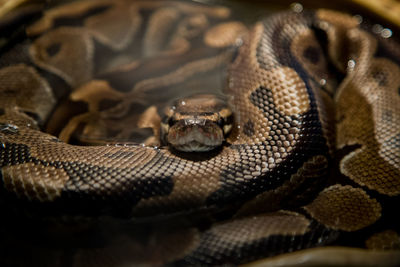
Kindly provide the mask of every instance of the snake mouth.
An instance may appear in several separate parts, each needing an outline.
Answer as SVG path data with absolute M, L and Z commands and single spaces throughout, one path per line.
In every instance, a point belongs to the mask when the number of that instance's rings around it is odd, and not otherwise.
M 222 145 L 223 140 L 224 142 L 224 137 L 222 129 L 216 124 L 207 120 L 204 124 L 200 125 L 184 125 L 184 122 L 177 124 L 170 128 L 167 138 L 169 144 L 177 150 L 185 152 L 204 152 L 212 150 Z
M 228 105 L 226 99 L 218 95 L 208 94 L 199 94 L 183 98 L 176 101 L 168 108 L 164 112 L 165 116 L 160 125 L 160 136 L 163 144 L 167 144 L 172 148 L 179 151 L 188 152 L 204 152 L 214 150 L 222 145 L 232 126 L 233 114 Z
M 214 149 L 219 146 L 212 146 L 206 145 L 203 143 L 202 143 L 195 141 L 191 141 L 191 142 L 181 145 L 175 145 L 174 148 L 180 151 L 185 152 L 205 152 L 210 151 Z

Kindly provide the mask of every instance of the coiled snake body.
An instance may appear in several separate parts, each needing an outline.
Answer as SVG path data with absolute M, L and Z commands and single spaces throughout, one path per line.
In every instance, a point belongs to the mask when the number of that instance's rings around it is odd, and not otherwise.
M 18 238 L 25 240 L 27 232 L 39 231 L 44 241 L 35 250 L 34 264 L 42 257 L 53 263 L 66 258 L 62 265 L 87 266 L 103 258 L 114 259 L 102 264 L 113 266 L 126 264 L 238 264 L 297 250 L 328 245 L 344 245 L 375 250 L 400 248 L 398 220 L 394 216 L 400 190 L 400 94 L 400 49 L 393 37 L 387 40 L 373 34 L 354 17 L 327 10 L 279 13 L 257 23 L 249 30 L 242 23 L 229 19 L 229 9 L 184 2 L 154 1 L 104 1 L 80 1 L 51 9 L 26 29 L 27 40 L 7 46 L 0 61 L 0 131 L 1 203 L 6 216 L 27 216 L 34 222 L 30 228 L 22 222 L 5 224 L 21 234 Z M 176 96 L 210 92 L 225 95 L 233 114 L 232 128 L 222 145 L 208 153 L 179 152 L 159 143 L 161 114 Z M 77 242 L 73 236 L 52 237 L 42 223 L 66 218 L 77 221 L 95 220 L 84 230 L 86 243 Z M 6 232 L 3 246 L 8 255 L 1 258 L 10 264 L 17 256 L 10 248 L 26 251 L 33 249 Z M 382 260 L 377 252 L 357 251 L 359 260 Z M 92 237 L 89 232 L 104 216 L 105 226 Z M 387 264 L 399 263 L 399 254 L 394 251 Z M 226 65 L 228 69 L 227 84 L 224 75 Z M 62 247 L 51 247 L 52 241 Z

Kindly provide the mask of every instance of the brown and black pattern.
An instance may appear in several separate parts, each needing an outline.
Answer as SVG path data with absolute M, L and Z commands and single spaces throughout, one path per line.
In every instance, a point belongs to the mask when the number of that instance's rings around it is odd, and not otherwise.
M 326 257 L 326 264 L 340 263 L 340 255 L 352 255 L 355 262 L 362 263 L 366 256 L 352 250 L 320 250 L 316 247 L 331 245 L 359 247 L 363 251 L 399 249 L 400 222 L 395 218 L 400 189 L 399 145 L 400 105 L 400 58 L 388 48 L 400 48 L 396 40 L 383 40 L 359 25 L 359 21 L 351 16 L 327 10 L 280 13 L 263 19 L 251 26 L 232 20 L 228 8 L 188 2 L 158 1 L 101 0 L 97 1 L 77 1 L 46 10 L 41 18 L 26 26 L 26 41 L 9 45 L 0 59 L 0 205 L 7 217 L 1 223 L 0 262 L 6 265 L 26 265 L 24 254 L 33 252 L 29 265 L 71 266 L 178 265 L 236 265 L 308 248 L 304 254 L 312 264 L 315 255 L 337 253 L 336 257 Z M 233 114 L 233 127 L 222 146 L 207 154 L 177 152 L 159 141 L 161 114 L 173 100 L 194 94 L 225 94 Z M 399 252 L 394 251 L 386 262 L 394 266 L 400 262 Z M 214 86 L 223 79 L 224 89 Z M 379 255 L 370 257 L 379 265 Z

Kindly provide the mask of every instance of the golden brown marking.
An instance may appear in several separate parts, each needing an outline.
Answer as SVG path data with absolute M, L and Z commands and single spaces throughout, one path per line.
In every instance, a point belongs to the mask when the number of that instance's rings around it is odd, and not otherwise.
M 134 6 L 127 6 L 125 2 L 114 1 L 112 8 L 108 9 L 107 11 L 100 14 L 89 17 L 85 22 L 86 27 L 95 38 L 110 47 L 116 50 L 121 50 L 127 47 L 131 43 L 140 27 L 142 20 L 137 8 Z
M 220 54 L 214 57 L 202 59 L 188 63 L 174 71 L 163 76 L 149 79 L 146 79 L 139 82 L 132 88 L 130 94 L 126 97 L 134 98 L 136 94 L 142 95 L 147 91 L 156 88 L 168 85 L 176 84 L 181 82 L 185 80 L 189 77 L 197 73 L 207 72 L 205 71 L 211 70 L 223 64 L 230 58 L 231 54 L 228 52 Z M 132 101 L 131 99 L 126 101 Z
M 154 8 L 168 6 L 172 6 L 185 13 L 205 13 L 209 16 L 219 18 L 227 18 L 230 14 L 230 10 L 225 7 L 213 7 L 193 5 L 192 4 L 176 1 L 142 1 L 128 2 L 124 0 L 99 0 L 97 1 L 83 1 L 64 4 L 64 5 L 47 10 L 42 18 L 27 29 L 28 35 L 38 35 L 48 30 L 54 26 L 54 21 L 60 17 L 68 17 L 83 14 L 92 9 L 97 7 L 108 6 L 113 6 L 117 5 L 124 6 L 127 11 L 136 8 Z
M 384 231 L 373 234 L 370 238 L 369 237 L 366 241 L 366 246 L 368 249 L 379 250 L 400 250 L 400 236 L 396 231 L 392 230 L 386 230 Z
M 315 156 L 304 163 L 302 167 L 300 167 L 296 173 L 292 175 L 290 179 L 276 189 L 264 192 L 258 195 L 254 198 L 244 204 L 235 215 L 237 217 L 248 216 L 252 214 L 257 214 L 274 211 L 280 209 L 282 205 L 282 200 L 290 196 L 305 182 L 310 182 L 312 184 L 325 175 L 328 164 L 328 159 L 324 156 Z M 302 199 L 302 195 L 292 196 L 291 201 L 293 203 Z
M 225 118 L 227 118 L 232 115 L 232 110 L 228 108 L 224 108 L 219 111 L 219 116 Z
M 298 33 L 293 39 L 290 47 L 293 54 L 302 65 L 310 77 L 309 82 L 316 98 L 317 98 L 318 107 L 318 112 L 320 115 L 320 119 L 326 140 L 331 153 L 336 149 L 335 144 L 335 135 L 334 106 L 334 102 L 331 95 L 334 95 L 337 86 L 336 79 L 329 76 L 328 63 L 319 43 L 315 36 L 314 32 L 310 29 L 299 26 L 298 29 Z M 320 90 L 322 85 L 325 90 Z M 307 58 L 308 55 L 315 58 Z
M 124 94 L 117 91 L 110 87 L 107 81 L 99 80 L 93 80 L 75 89 L 70 95 L 70 99 L 73 101 L 82 101 L 88 103 L 88 112 L 76 116 L 69 120 L 66 126 L 64 126 L 59 136 L 60 140 L 68 143 L 73 134 L 80 125 L 84 125 L 83 133 L 87 136 L 91 135 L 96 136 L 107 136 L 106 131 L 101 128 L 102 125 L 98 123 L 100 118 L 100 113 L 99 106 L 102 100 L 106 99 L 115 101 L 123 99 Z
M 3 167 L 1 170 L 5 187 L 8 191 L 16 193 L 20 198 L 27 198 L 32 201 L 51 202 L 61 195 L 61 193 L 65 186 L 65 183 L 70 179 L 64 170 L 55 168 L 51 166 L 36 165 L 33 163 L 26 163 L 17 165 Z
M 273 124 L 277 123 L 274 118 L 266 118 L 264 114 L 250 100 L 250 95 L 258 88 L 263 87 L 271 90 L 273 97 L 273 101 L 274 107 L 284 115 L 299 115 L 309 110 L 310 106 L 307 90 L 304 83 L 294 70 L 284 66 L 276 66 L 269 70 L 260 67 L 257 60 L 256 55 L 257 46 L 260 41 L 264 29 L 261 24 L 256 24 L 249 38 L 239 50 L 239 55 L 231 67 L 230 89 L 232 93 L 241 96 L 232 100 L 236 115 L 235 120 L 240 128 L 243 129 L 245 124 L 249 119 L 258 121 L 254 125 L 254 132 L 253 136 L 249 137 L 244 134 L 235 134 L 238 138 L 232 142 L 240 144 L 255 144 L 266 141 L 270 138 L 269 133 Z M 294 147 L 299 137 L 297 127 L 293 127 L 287 130 L 289 134 L 285 137 L 286 140 L 284 146 L 290 151 L 291 147 Z M 282 159 L 288 155 L 282 152 Z
M 275 105 L 277 109 L 285 115 L 289 116 L 304 113 L 309 110 L 310 106 L 307 90 L 304 82 L 299 76 L 295 70 L 285 67 L 280 67 L 282 68 L 272 69 L 270 73 L 266 74 L 265 82 L 262 86 L 269 88 L 273 92 L 274 100 Z
M 194 14 L 189 16 L 183 20 L 180 24 L 177 29 L 177 34 L 180 36 L 184 37 L 185 39 L 192 38 L 199 35 L 200 34 L 206 30 L 209 25 L 209 23 L 208 19 L 206 15 L 201 13 L 199 14 Z
M 376 48 L 376 40 L 366 33 L 361 32 L 353 37 L 357 39 L 359 53 L 354 58 L 356 64 L 354 68 L 348 70 L 348 76 L 343 82 L 336 97 L 337 109 L 336 119 L 340 121 L 337 125 L 337 146 L 341 148 L 349 145 L 360 144 L 362 147 L 345 156 L 340 164 L 340 168 L 343 173 L 359 184 L 381 193 L 393 196 L 400 194 L 400 164 L 399 157 L 393 156 L 400 153 L 400 148 L 391 144 L 398 142 L 400 131 L 400 97 L 397 90 L 400 86 L 400 68 L 392 61 L 382 58 L 373 58 Z
M 73 87 L 87 81 L 92 77 L 93 71 L 93 43 L 87 30 L 80 28 L 60 27 L 40 37 L 34 41 L 29 51 L 34 63 L 43 68 L 58 75 L 64 79 Z M 55 55 L 49 54 L 48 49 L 53 47 L 57 47 L 57 51 Z
M 70 99 L 74 101 L 83 101 L 87 103 L 89 107 L 89 113 L 96 113 L 100 111 L 99 108 L 100 102 L 105 99 L 108 100 L 113 100 L 117 101 L 122 99 L 124 96 L 124 94 L 115 90 L 111 87 L 107 81 L 101 80 L 93 80 L 88 82 L 74 90 L 70 95 Z
M 241 219 L 238 219 L 231 222 L 216 224 L 211 230 L 212 233 L 225 242 L 237 244 L 244 243 L 250 243 L 260 239 L 267 238 L 273 235 L 291 236 L 304 234 L 310 230 L 308 228 L 310 221 L 300 214 L 294 212 L 282 211 L 274 213 L 268 213 L 261 215 L 253 216 Z
M 0 69 L 0 107 L 13 106 L 18 106 L 19 109 L 23 111 L 32 113 L 38 116 L 43 123 L 46 120 L 53 108 L 56 101 L 49 85 L 46 80 L 41 77 L 37 71 L 33 68 L 24 64 L 19 64 Z
M 337 86 L 333 78 L 329 76 L 328 63 L 324 54 L 315 36 L 314 32 L 310 29 L 302 28 L 299 32 L 293 39 L 291 43 L 291 50 L 293 54 L 306 70 L 308 75 L 316 82 L 319 83 L 319 86 L 323 85 L 332 95 Z M 319 93 L 317 91 L 317 96 Z
M 225 23 L 219 24 L 213 27 L 207 31 L 204 37 L 204 41 L 206 45 L 213 47 L 217 47 L 219 48 L 231 46 L 235 45 L 239 39 L 247 32 L 247 28 L 242 23 L 238 22 L 227 22 Z
M 93 123 L 98 121 L 98 117 L 97 113 L 93 114 L 89 113 L 83 113 L 85 114 L 80 114 L 70 119 L 67 124 L 62 130 L 58 136 L 59 139 L 63 142 L 68 143 L 71 138 L 72 138 L 75 131 L 80 125 L 85 124 L 85 131 L 88 132 L 93 133 L 93 128 L 90 127 L 94 124 Z M 96 131 L 97 135 L 100 131 Z M 96 129 L 99 127 L 93 127 Z
M 89 146 L 74 146 L 59 142 L 54 142 L 54 137 L 50 135 L 21 126 L 18 135 L 6 135 L 2 136 L 2 141 L 5 142 L 27 145 L 29 147 L 31 156 L 46 162 L 56 161 L 65 162 L 74 162 L 78 161 L 89 165 L 123 169 L 130 168 L 139 167 L 144 165 L 154 158 L 157 153 L 154 149 L 140 146 L 127 147 L 107 146 L 101 146 L 97 147 Z M 116 161 L 112 157 L 112 155 L 116 156 L 121 155 L 127 155 Z
M 370 225 L 379 219 L 381 215 L 381 206 L 377 200 L 371 198 L 365 191 L 360 188 L 355 188 L 351 186 L 333 185 L 323 190 L 312 203 L 304 207 L 307 212 L 315 219 L 321 223 L 331 228 L 346 231 L 356 231 Z
M 356 18 L 349 15 L 347 15 L 337 11 L 325 9 L 318 9 L 316 13 L 317 16 L 320 21 L 326 21 L 338 28 L 347 29 L 354 28 L 359 26 L 359 22 Z
M 350 32 L 358 27 L 358 20 L 355 18 L 348 15 L 342 14 L 336 11 L 322 9 L 317 11 L 316 16 L 320 19 L 319 26 L 326 32 L 328 36 L 329 41 L 328 50 L 329 55 L 332 61 L 338 69 L 345 71 L 347 66 L 347 62 L 350 56 L 343 52 L 345 51 L 342 47 L 347 47 L 348 43 L 346 40 L 347 37 Z M 353 51 L 357 51 L 357 47 L 354 47 Z M 355 41 L 352 45 L 353 46 L 357 45 Z
M 143 46 L 144 56 L 153 56 L 163 51 L 163 47 L 160 46 L 166 41 L 164 40 L 170 38 L 166 34 L 170 32 L 171 29 L 176 22 L 180 15 L 176 8 L 166 7 L 155 11 L 151 16 L 144 38 L 143 42 Z
M 150 136 L 144 143 L 145 145 L 152 146 L 160 146 L 160 124 L 162 128 L 161 119 L 161 118 L 158 114 L 157 109 L 155 106 L 151 106 L 144 111 L 141 115 L 138 120 L 137 126 L 140 128 L 151 128 L 153 132 L 153 136 Z
M 169 56 L 179 55 L 189 51 L 190 47 L 190 42 L 181 36 L 177 35 L 171 40 L 171 41 L 169 45 L 169 49 L 160 53 L 160 55 L 171 55 Z
M 74 2 L 59 6 L 45 11 L 45 12 L 41 19 L 36 22 L 28 27 L 26 31 L 28 35 L 37 35 L 41 34 L 46 31 L 47 31 L 53 27 L 54 20 L 60 17 L 67 17 L 79 15 L 85 13 L 91 9 L 96 7 L 101 6 L 111 5 L 116 0 L 100 0 L 96 1 L 86 1 Z
M 179 158 L 168 151 L 165 151 L 165 156 L 177 161 L 171 166 L 160 166 L 161 169 L 167 176 L 171 174 L 171 169 L 176 169 L 172 178 L 174 186 L 172 193 L 167 196 L 158 196 L 147 199 L 142 199 L 134 208 L 134 213 L 139 215 L 148 213 L 148 207 L 159 209 L 159 213 L 163 211 L 163 208 L 156 203 L 162 203 L 168 206 L 174 207 L 178 203 L 185 203 L 185 206 L 190 207 L 197 207 L 202 206 L 207 198 L 214 192 L 219 189 L 221 184 L 220 179 L 220 175 L 221 171 L 233 162 L 237 162 L 240 158 L 237 150 L 233 150 L 225 147 L 222 152 L 218 156 L 205 161 L 192 161 Z
M 198 6 L 183 2 L 171 2 L 175 4 L 180 3 L 181 4 L 177 5 L 179 9 L 186 13 L 197 13 L 201 12 L 202 13 L 206 13 L 208 16 L 218 18 L 227 18 L 231 15 L 230 9 L 222 6 L 216 6 L 212 7 L 208 6 Z

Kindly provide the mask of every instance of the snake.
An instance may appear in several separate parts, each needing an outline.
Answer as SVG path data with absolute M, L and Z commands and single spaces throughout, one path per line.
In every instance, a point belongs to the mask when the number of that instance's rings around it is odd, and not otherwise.
M 1 263 L 6 266 L 186 266 L 190 265 L 305 266 L 316 264 L 342 266 L 397 266 L 400 262 L 400 223 L 397 217 L 400 189 L 400 48 L 394 32 L 364 18 L 326 9 L 280 11 L 251 22 L 239 21 L 228 7 L 185 1 L 84 0 L 56 5 L 48 9 L 2 18 L 0 70 L 0 147 Z

